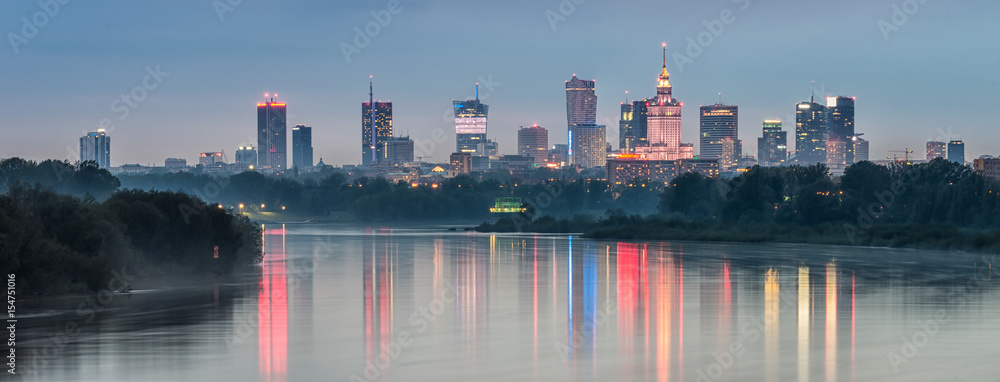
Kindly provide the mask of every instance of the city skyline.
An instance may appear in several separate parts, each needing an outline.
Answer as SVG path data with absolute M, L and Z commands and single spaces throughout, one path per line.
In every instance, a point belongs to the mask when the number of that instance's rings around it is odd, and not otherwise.
M 990 143 L 1000 140 L 987 113 L 964 113 L 959 110 L 988 110 L 987 99 L 1000 82 L 988 67 L 1000 60 L 995 50 L 974 50 L 950 42 L 985 33 L 988 22 L 976 22 L 977 15 L 965 15 L 963 24 L 947 20 L 962 9 L 961 4 L 926 2 L 897 29 L 884 36 L 878 22 L 892 19 L 894 1 L 856 2 L 836 4 L 775 4 L 728 2 L 660 6 L 671 13 L 653 12 L 663 22 L 637 23 L 634 31 L 585 30 L 592 23 L 625 11 L 608 5 L 585 3 L 553 28 L 544 15 L 559 5 L 527 3 L 526 9 L 501 5 L 476 5 L 489 49 L 475 58 L 442 50 L 455 35 L 444 33 L 456 20 L 428 26 L 423 16 L 449 21 L 464 13 L 445 6 L 448 2 L 406 3 L 385 29 L 347 62 L 340 43 L 354 41 L 354 27 L 362 27 L 386 4 L 340 5 L 293 5 L 295 9 L 311 7 L 305 22 L 322 17 L 336 19 L 344 27 L 323 27 L 323 35 L 332 37 L 316 54 L 309 48 L 319 43 L 307 39 L 319 26 L 271 34 L 247 33 L 268 11 L 245 3 L 220 18 L 213 8 L 184 2 L 156 5 L 160 18 L 171 20 L 193 14 L 189 33 L 174 33 L 177 24 L 143 16 L 148 10 L 132 5 L 67 8 L 27 43 L 0 53 L 11 69 L 4 77 L 8 88 L 20 95 L 0 107 L 14 127 L 17 144 L 2 144 L 0 156 L 11 157 L 70 159 L 72 140 L 110 118 L 115 144 L 114 166 L 126 163 L 157 164 L 172 156 L 193 161 L 200 152 L 227 150 L 251 143 L 247 106 L 265 92 L 278 92 L 292 106 L 287 123 L 315 126 L 315 154 L 331 164 L 357 164 L 360 156 L 355 104 L 366 99 L 363 89 L 369 74 L 382 83 L 379 98 L 397 101 L 397 129 L 417 141 L 431 139 L 436 128 L 443 129 L 446 142 L 455 139 L 443 117 L 452 99 L 472 99 L 471 83 L 483 83 L 483 101 L 494 107 L 489 138 L 498 141 L 501 152 L 513 153 L 518 125 L 565 126 L 559 81 L 573 74 L 600 81 L 596 96 L 608 100 L 597 107 L 598 123 L 608 126 L 608 140 L 617 148 L 619 104 L 626 93 L 646 94 L 653 45 L 668 42 L 668 65 L 685 98 L 682 141 L 698 143 L 696 107 L 713 103 L 719 91 L 728 103 L 740 105 L 743 125 L 754 126 L 771 117 L 790 123 L 795 102 L 808 98 L 810 81 L 816 81 L 817 97 L 855 95 L 863 106 L 856 125 L 872 143 L 872 160 L 887 156 L 886 151 L 923 146 L 928 140 L 966 139 L 968 159 L 995 152 Z M 252 64 L 248 52 L 269 41 L 286 41 L 278 50 L 298 61 L 283 60 L 267 65 Z M 21 18 L 39 10 L 35 3 L 4 4 L 0 26 L 9 31 L 21 31 Z M 735 20 L 707 45 L 697 43 L 698 36 L 727 9 L 735 13 Z M 148 23 L 150 34 L 139 47 L 117 32 L 136 22 Z M 934 94 L 940 113 L 927 117 L 908 94 Z M 831 36 L 816 48 L 796 46 L 794 35 Z M 72 32 L 91 22 L 106 26 L 81 42 Z M 869 60 L 846 59 L 835 52 L 850 46 Z M 737 58 L 767 50 L 766 64 L 757 64 Z M 533 54 L 553 58 L 541 61 L 512 57 L 522 47 Z M 528 27 L 514 34 L 504 21 L 515 16 Z M 232 54 L 213 65 L 201 65 L 201 61 L 214 59 L 218 48 Z M 118 99 L 129 92 L 144 96 L 134 107 Z M 805 12 L 830 14 L 829 20 L 793 18 Z M 914 81 L 928 73 L 946 73 L 947 80 Z M 451 150 L 437 149 L 429 158 L 445 162 Z M 739 134 L 745 143 L 759 138 L 754 128 Z M 191 148 L 183 137 L 200 134 L 199 145 Z M 416 47 L 431 46 L 436 55 L 421 55 Z M 42 55 L 56 58 L 46 65 L 33 65 Z M 678 68 L 675 53 L 692 59 Z M 184 123 L 176 111 L 193 109 L 183 117 L 198 123 Z M 550 145 L 565 140 L 554 130 Z M 209 38 L 199 42 L 192 37 L 206 32 Z M 253 76 L 260 69 L 269 70 L 269 76 Z M 960 55 L 972 56 L 958 62 L 948 58 Z M 862 14 L 860 21 L 840 16 Z M 414 41 L 424 31 L 431 37 Z M 274 15 L 279 21 L 292 16 Z

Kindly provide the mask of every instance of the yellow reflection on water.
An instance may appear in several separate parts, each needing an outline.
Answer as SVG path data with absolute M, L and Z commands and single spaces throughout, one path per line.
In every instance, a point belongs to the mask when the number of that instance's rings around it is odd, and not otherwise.
M 837 375 L 836 371 L 837 363 L 837 283 L 836 264 L 830 261 L 826 268 L 826 288 L 825 292 L 826 302 L 825 352 L 826 356 L 825 362 L 826 378 L 827 381 L 837 381 Z
M 809 365 L 810 307 L 810 293 L 809 268 L 801 265 L 798 270 L 798 382 L 809 382 Z
M 778 381 L 778 362 L 779 358 L 778 354 L 779 340 L 779 299 L 780 287 L 778 277 L 778 271 L 770 268 L 765 275 L 765 365 L 765 370 L 766 380 L 771 381 Z

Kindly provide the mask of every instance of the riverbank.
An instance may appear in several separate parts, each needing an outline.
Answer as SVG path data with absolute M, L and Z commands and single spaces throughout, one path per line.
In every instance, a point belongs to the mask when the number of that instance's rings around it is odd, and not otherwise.
M 531 221 L 503 218 L 494 223 L 483 223 L 475 229 L 480 232 L 582 233 L 584 237 L 599 239 L 638 240 L 673 240 L 719 242 L 817 244 L 826 245 L 865 246 L 1000 253 L 1000 230 L 982 230 L 962 228 L 944 224 L 876 224 L 864 229 L 853 225 L 841 224 L 825 224 L 806 226 L 787 224 L 729 224 L 710 221 L 686 221 L 649 218 L 593 219 L 578 217 L 571 219 L 555 219 L 548 216 Z

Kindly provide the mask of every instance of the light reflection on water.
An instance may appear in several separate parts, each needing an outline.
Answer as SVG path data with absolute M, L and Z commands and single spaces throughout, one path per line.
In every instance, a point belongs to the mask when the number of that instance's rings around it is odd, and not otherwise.
M 261 274 L 242 286 L 211 286 L 190 293 L 211 296 L 209 306 L 186 304 L 201 297 L 177 297 L 167 292 L 138 297 L 144 303 L 104 315 L 49 361 L 39 380 L 150 380 L 149 375 L 164 376 L 163 380 L 249 380 L 272 381 L 323 380 L 596 380 L 717 381 L 991 380 L 1000 369 L 993 360 L 1000 321 L 1000 297 L 981 255 L 825 246 L 596 241 L 577 237 L 457 233 L 426 229 L 357 228 L 325 225 L 267 225 L 264 234 L 266 255 Z M 904 354 L 907 341 L 920 340 L 921 326 L 941 311 L 950 318 L 894 366 L 890 353 Z M 38 324 L 37 332 L 48 330 L 74 317 L 61 316 Z M 142 309 L 150 305 L 168 307 L 152 313 Z M 181 316 L 183 325 L 162 324 Z M 968 289 L 969 282 L 978 280 L 982 287 Z

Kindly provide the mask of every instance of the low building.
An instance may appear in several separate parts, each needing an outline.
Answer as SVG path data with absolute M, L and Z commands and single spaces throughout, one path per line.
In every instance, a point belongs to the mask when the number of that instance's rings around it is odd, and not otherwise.
M 1000 179 L 1000 159 L 994 158 L 973 159 L 973 167 L 976 172 L 984 176 L 995 179 Z
M 715 159 L 699 159 L 661 160 L 648 160 L 640 154 L 621 154 L 609 159 L 606 166 L 606 180 L 611 185 L 628 185 L 632 179 L 647 179 L 651 182 L 667 184 L 679 175 L 691 172 L 696 172 L 708 177 L 717 178 L 719 174 L 719 162 Z

